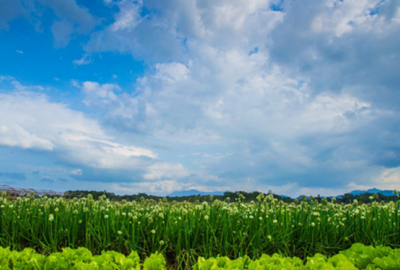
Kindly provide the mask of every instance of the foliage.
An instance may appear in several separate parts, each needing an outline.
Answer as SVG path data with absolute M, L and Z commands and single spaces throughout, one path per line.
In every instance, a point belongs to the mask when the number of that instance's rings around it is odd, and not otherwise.
M 395 269 L 400 269 L 400 249 L 392 249 L 388 247 L 384 247 L 380 246 L 375 248 L 371 246 L 365 246 L 356 242 L 352 247 L 337 254 L 329 258 L 318 253 L 312 257 L 308 257 L 304 265 L 301 259 L 295 257 L 291 258 L 282 256 L 278 254 L 271 256 L 263 254 L 258 260 L 250 260 L 248 257 L 231 260 L 226 257 L 221 257 L 205 259 L 200 257 L 192 269 L 196 270 L 211 270 L 234 269 L 241 270 L 243 269 L 254 270 L 333 270 L 337 269 L 344 270 L 350 270 L 367 269 L 365 270 L 382 269 L 388 270 Z
M 255 259 L 261 258 L 262 254 L 272 254 L 276 253 L 286 256 L 295 256 L 304 259 L 317 253 L 332 255 L 350 247 L 354 242 L 366 245 L 399 247 L 400 239 L 399 228 L 400 202 L 378 203 L 375 198 L 370 198 L 368 204 L 355 201 L 351 204 L 339 204 L 333 201 L 304 200 L 286 203 L 268 195 L 259 194 L 255 201 L 244 203 L 245 198 L 241 194 L 234 203 L 228 200 L 222 201 L 208 198 L 209 202 L 174 202 L 149 200 L 113 202 L 102 195 L 97 201 L 90 196 L 81 199 L 49 198 L 35 198 L 31 196 L 10 200 L 0 196 L 0 246 L 18 250 L 30 247 L 42 253 L 47 254 L 59 251 L 63 248 L 86 247 L 93 255 L 108 251 L 115 251 L 129 255 L 134 249 L 142 259 L 157 252 L 165 255 L 169 264 L 192 265 L 199 257 L 210 258 L 218 255 L 233 258 L 242 257 L 246 255 Z
M 71 199 L 75 197 L 79 198 L 83 198 L 89 195 L 96 200 L 103 196 L 115 202 L 124 200 L 131 201 L 139 201 L 143 198 L 147 200 L 156 200 L 154 201 L 165 200 L 168 202 L 196 202 L 196 201 L 200 202 L 209 201 L 209 196 L 199 195 L 172 197 L 167 196 L 165 197 L 150 195 L 143 193 L 128 195 L 118 195 L 105 191 L 74 190 L 76 191 L 66 191 L 63 197 Z M 336 198 L 332 198 L 328 197 L 326 198 L 318 196 L 319 197 L 312 198 L 320 203 L 334 200 L 338 203 L 351 203 L 356 200 L 362 203 L 370 203 L 370 196 L 376 196 L 375 201 L 379 202 L 384 201 L 384 202 L 397 201 L 399 196 L 397 194 L 392 196 L 387 196 L 380 194 L 365 193 L 359 195 L 355 195 L 348 193 Z M 214 199 L 224 201 L 228 199 L 234 202 L 240 199 L 243 202 L 248 202 L 255 201 L 259 195 L 266 196 L 271 195 L 263 193 L 257 191 L 251 192 L 240 191 L 232 192 L 227 191 L 222 195 L 213 195 Z M 291 203 L 297 200 L 289 197 L 273 194 L 274 198 L 287 203 Z
M 67 248 L 60 252 L 53 253 L 48 256 L 45 256 L 37 253 L 32 248 L 25 248 L 22 252 L 12 251 L 8 248 L 0 248 L 0 255 L 1 269 L 36 269 L 40 270 L 45 269 L 56 269 L 63 270 L 74 269 L 78 270 L 103 269 L 140 270 L 141 269 L 140 259 L 137 253 L 133 252 L 128 256 L 112 251 L 104 252 L 100 255 L 92 256 L 91 252 L 85 248 L 72 249 Z M 155 266 L 152 268 L 144 267 L 145 270 L 160 269 L 166 265 L 159 260 L 155 260 L 151 257 L 145 260 L 145 264 L 151 264 Z
M 388 247 L 380 247 L 365 246 L 358 243 L 352 245 L 352 247 L 337 254 L 329 258 L 318 253 L 313 256 L 306 259 L 305 264 L 300 258 L 294 257 L 287 257 L 277 254 L 271 256 L 264 254 L 258 259 L 252 260 L 247 256 L 233 260 L 227 257 L 223 257 L 219 256 L 206 259 L 202 257 L 198 258 L 197 262 L 193 267 L 194 270 L 220 270 L 224 269 L 239 270 L 334 270 L 353 270 L 364 269 L 368 270 L 383 269 L 387 270 L 394 269 L 400 269 L 400 249 L 392 249 Z M 97 269 L 130 270 L 166 270 L 166 261 L 163 255 L 158 253 L 152 254 L 141 265 L 139 255 L 134 251 L 128 256 L 112 251 L 103 252 L 102 254 L 93 256 L 86 248 L 71 249 L 67 248 L 60 252 L 53 253 L 47 256 L 36 253 L 33 249 L 27 248 L 20 252 L 12 251 L 8 248 L 0 248 L 0 269 L 53 269 L 66 270 L 70 269 L 81 270 Z

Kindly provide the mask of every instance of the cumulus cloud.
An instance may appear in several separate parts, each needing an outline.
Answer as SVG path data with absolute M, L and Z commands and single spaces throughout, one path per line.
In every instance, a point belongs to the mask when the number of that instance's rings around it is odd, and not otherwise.
M 143 175 L 144 179 L 150 179 L 150 180 L 170 178 L 180 178 L 188 176 L 189 174 L 188 170 L 181 164 L 163 163 L 159 162 L 152 165 L 148 167 L 148 172 Z
M 382 184 L 384 188 L 389 189 L 398 189 L 398 187 L 400 183 L 400 166 L 398 166 L 398 167 L 386 169 L 384 169 L 380 175 L 376 177 L 375 181 Z
M 7 108 L 16 120 L 10 121 L 3 117 L 0 128 L 2 144 L 63 154 L 63 160 L 75 161 L 67 173 L 78 181 L 101 176 L 104 181 L 130 174 L 133 184 L 115 184 L 116 191 L 143 189 L 160 193 L 182 188 L 236 190 L 256 187 L 266 190 L 271 189 L 290 195 L 309 192 L 333 195 L 349 188 L 364 186 L 372 187 L 379 183 L 389 186 L 397 183 L 397 169 L 400 165 L 399 84 L 400 5 L 397 1 L 359 0 L 315 0 L 309 1 L 225 0 L 207 1 L 185 0 L 159 1 L 103 1 L 113 12 L 113 22 L 101 29 L 93 30 L 98 22 L 87 9 L 70 0 L 62 3 L 40 0 L 41 5 L 51 8 L 57 18 L 52 27 L 57 46 L 66 46 L 76 34 L 90 34 L 90 39 L 84 47 L 83 58 L 74 61 L 75 65 L 87 64 L 93 54 L 110 51 L 130 54 L 135 59 L 143 60 L 148 67 L 131 88 L 92 79 L 73 83 L 84 96 L 83 103 L 97 121 L 58 103 L 53 103 L 44 95 L 21 92 L 1 95 L 0 105 L 13 104 Z M 29 92 L 31 88 L 1 76 L 0 81 L 8 80 L 15 89 Z M 49 123 L 39 129 L 39 117 Z M 43 113 L 29 109 L 41 105 Z M 8 22 L 18 15 L 13 15 L 2 21 Z M 56 124 L 55 118 L 65 120 Z M 12 10 L 23 10 L 15 5 Z M 113 72 L 119 78 L 124 75 Z
M 159 195 L 164 196 L 171 193 L 176 190 L 179 190 L 186 187 L 185 183 L 182 183 L 178 181 L 172 180 L 165 180 L 161 181 L 149 182 L 125 183 L 114 183 L 109 186 L 115 192 L 119 194 L 130 194 L 141 193 L 145 192 L 148 194 Z
M 116 142 L 112 137 L 106 135 L 100 125 L 94 120 L 87 117 L 82 113 L 70 109 L 64 104 L 51 102 L 46 95 L 25 91 L 19 91 L 0 95 L 0 130 L 1 134 L 0 145 L 55 152 L 58 159 L 67 161 L 71 164 L 79 164 L 87 167 L 103 169 L 139 170 L 145 172 L 147 162 L 151 173 L 155 172 L 155 168 L 150 166 L 158 164 L 151 161 L 156 159 L 157 155 L 151 150 L 131 145 L 127 145 Z M 72 170 L 71 175 L 82 175 L 82 169 Z M 169 178 L 172 174 L 168 172 L 168 166 L 162 167 Z M 86 84 L 88 91 L 94 90 Z M 179 164 L 179 170 L 185 170 Z M 174 164 L 169 165 L 174 169 Z M 158 176 L 163 177 L 161 172 Z M 144 157 L 148 161 L 142 160 Z
M 129 96 L 126 92 L 121 92 L 121 88 L 115 84 L 102 84 L 102 85 L 97 82 L 85 81 L 81 85 L 77 84 L 76 86 L 82 89 L 82 91 L 85 95 L 84 103 L 89 107 L 98 110 L 107 111 L 108 115 L 112 117 L 119 117 L 131 119 L 135 117 L 138 113 L 138 109 L 139 105 L 138 100 Z
M 140 1 L 134 2 L 122 0 L 117 3 L 119 10 L 116 14 L 114 23 L 103 30 L 93 33 L 90 41 L 85 48 L 89 52 L 100 52 L 112 50 L 131 53 L 135 58 L 144 60 L 153 63 L 171 61 L 187 61 L 190 57 L 188 53 L 188 43 L 196 41 L 223 49 L 229 49 L 233 43 L 243 47 L 249 51 L 255 47 L 249 47 L 250 42 L 261 46 L 265 41 L 265 33 L 272 29 L 275 24 L 282 19 L 282 14 L 269 10 L 269 1 L 251 1 L 246 3 L 239 1 L 217 1 L 201 3 L 193 0 L 189 1 L 176 0 L 163 3 L 155 1 Z
M 95 167 L 104 168 L 117 168 L 126 167 L 130 165 L 137 165 L 137 161 L 131 158 L 145 156 L 143 157 L 155 158 L 156 156 L 152 151 L 138 147 L 123 145 L 113 141 L 111 137 L 107 136 L 96 121 L 86 117 L 82 113 L 71 110 L 65 104 L 51 103 L 45 95 L 40 95 L 27 92 L 15 92 L 17 93 L 5 94 L 0 94 L 1 112 L 0 122 L 1 124 L 1 138 L 0 143 L 3 145 L 26 148 L 38 149 L 48 151 L 55 150 L 65 152 L 65 157 L 72 161 Z
M 297 183 L 293 189 L 285 189 L 292 194 L 296 190 L 321 192 L 328 189 L 338 191 L 348 187 L 350 182 L 374 184 L 382 169 L 400 166 L 398 142 L 394 139 L 399 133 L 397 126 L 399 97 L 397 93 L 398 83 L 398 40 L 400 28 L 395 10 L 399 8 L 394 2 L 373 0 L 357 1 L 284 1 L 277 9 L 275 1 L 222 1 L 204 2 L 175 0 L 168 2 L 150 1 L 133 3 L 120 0 L 114 23 L 105 29 L 94 33 L 85 49 L 89 52 L 115 51 L 132 53 L 133 57 L 148 60 L 154 69 L 138 79 L 135 90 L 118 89 L 117 86 L 93 84 L 94 92 L 86 91 L 87 106 L 100 106 L 109 112 L 117 129 L 133 132 L 141 131 L 152 136 L 161 144 L 181 146 L 181 163 L 194 169 L 197 175 L 187 175 L 187 181 L 196 181 L 198 175 L 205 173 L 212 176 L 215 185 L 222 189 L 225 181 L 238 188 L 244 179 L 252 179 L 254 185 L 275 187 Z M 199 150 L 199 155 L 188 158 L 188 149 Z M 160 47 L 161 41 L 169 46 Z
M 398 9 L 400 3 L 392 1 L 364 0 L 366 1 L 313 1 L 312 6 L 299 2 L 284 2 L 285 19 L 271 32 L 271 38 L 270 55 L 272 60 L 279 65 L 289 74 L 307 79 L 314 93 L 326 91 L 350 91 L 357 96 L 369 101 L 374 101 L 377 106 L 390 106 L 392 110 L 398 108 L 399 98 L 394 92 L 398 91 L 399 79 L 397 71 L 399 64 L 398 44 L 400 43 L 399 34 L 400 28 L 395 19 L 396 15 L 393 11 Z

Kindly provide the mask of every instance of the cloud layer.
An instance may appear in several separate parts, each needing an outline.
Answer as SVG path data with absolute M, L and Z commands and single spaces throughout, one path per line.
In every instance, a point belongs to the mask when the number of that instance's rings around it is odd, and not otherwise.
M 15 88 L 24 91 L 0 94 L 0 115 L 6 114 L 11 117 L 0 117 L 0 145 L 51 152 L 64 163 L 79 169 L 69 176 L 78 181 L 99 177 L 113 183 L 113 190 L 132 191 L 139 189 L 164 194 L 176 189 L 195 188 L 206 190 L 269 190 L 294 195 L 302 192 L 331 194 L 361 187 L 391 188 L 398 185 L 400 161 L 399 85 L 400 55 L 400 5 L 398 1 L 363 0 L 285 1 L 250 0 L 245 2 L 228 0 L 208 1 L 185 0 L 161 1 L 104 1 L 104 7 L 109 13 L 108 23 L 101 24 L 94 11 L 70 0 L 61 5 L 43 1 L 37 2 L 53 11 L 56 18 L 51 27 L 56 48 L 67 46 L 75 35 L 88 35 L 82 46 L 82 59 L 74 61 L 76 68 L 95 68 L 95 58 L 111 52 L 142 61 L 146 68 L 131 87 L 122 86 L 117 81 L 91 80 L 73 80 L 71 87 L 80 91 L 86 112 L 74 111 L 64 104 L 52 102 L 45 94 L 32 93 L 15 82 Z M 11 13 L 0 21 L 0 27 L 6 30 L 11 20 L 33 11 L 30 7 L 5 2 Z M 110 71 L 110 76 L 123 80 L 132 77 Z

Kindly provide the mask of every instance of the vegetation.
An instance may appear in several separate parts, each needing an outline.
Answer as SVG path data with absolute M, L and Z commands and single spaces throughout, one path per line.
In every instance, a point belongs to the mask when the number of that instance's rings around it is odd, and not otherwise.
M 304 263 L 300 258 L 294 257 L 287 257 L 277 254 L 271 256 L 264 254 L 258 259 L 253 260 L 246 256 L 232 260 L 227 257 L 218 257 L 206 259 L 202 257 L 198 258 L 197 262 L 192 268 L 196 270 L 241 269 L 256 270 L 280 270 L 284 269 L 311 270 L 333 270 L 337 269 L 346 270 L 369 269 L 367 270 L 380 269 L 400 269 L 400 262 L 398 258 L 400 254 L 400 249 L 392 249 L 388 247 L 379 247 L 365 246 L 361 244 L 355 244 L 350 248 L 340 252 L 340 254 L 329 257 L 319 254 L 307 258 Z M 39 270 L 46 269 L 73 269 L 80 270 L 99 269 L 162 270 L 166 269 L 166 260 L 162 254 L 153 254 L 146 258 L 142 264 L 137 253 L 133 251 L 129 256 L 125 257 L 124 255 L 114 251 L 108 251 L 96 256 L 92 256 L 91 252 L 85 248 L 72 249 L 67 248 L 60 252 L 53 253 L 48 256 L 44 256 L 35 252 L 33 249 L 27 248 L 20 252 L 4 249 L 0 247 L 0 257 L 1 269 L 35 269 Z
M 16 251 L 10 251 L 8 248 L 4 249 L 0 247 L 0 261 L 1 269 L 18 269 L 22 270 L 31 269 L 44 270 L 61 269 L 66 270 L 71 269 L 82 270 L 105 269 L 138 270 L 142 269 L 147 270 L 161 270 L 166 269 L 166 262 L 162 254 L 152 254 L 150 257 L 146 258 L 143 264 L 140 263 L 140 259 L 137 253 L 133 251 L 129 256 L 126 256 L 117 252 L 113 251 L 102 252 L 102 255 L 92 256 L 91 252 L 85 248 L 72 249 L 68 248 L 63 249 L 63 251 L 50 254 L 49 256 L 45 256 L 36 252 L 32 248 L 27 248 L 20 252 Z
M 190 196 L 170 197 L 168 196 L 164 197 L 152 195 L 148 195 L 145 193 L 141 193 L 129 195 L 118 195 L 105 191 L 74 190 L 76 191 L 67 191 L 63 197 L 72 199 L 73 197 L 82 198 L 86 197 L 90 194 L 96 201 L 100 197 L 104 196 L 112 201 L 139 201 L 141 198 L 155 200 L 157 201 L 161 199 L 170 202 L 194 202 L 198 201 L 200 202 L 209 201 L 209 196 L 194 195 Z M 351 203 L 356 200 L 362 203 L 370 203 L 370 196 L 377 196 L 374 200 L 378 202 L 385 201 L 383 202 L 397 201 L 398 197 L 396 195 L 390 196 L 379 194 L 366 193 L 358 195 L 348 193 L 336 198 L 328 197 L 329 198 L 320 197 L 308 197 L 321 203 L 323 200 L 332 201 L 333 198 L 338 203 Z M 258 192 L 253 192 L 238 191 L 234 192 L 224 192 L 224 195 L 214 195 L 213 199 L 224 201 L 229 198 L 232 201 L 237 201 L 240 197 L 242 202 L 248 202 L 255 201 L 259 195 L 268 196 L 269 194 Z M 293 202 L 296 200 L 289 197 L 273 194 L 274 198 L 287 203 Z
M 276 253 L 289 257 L 295 256 L 304 259 L 317 253 L 332 255 L 349 247 L 354 243 L 361 243 L 365 245 L 399 247 L 400 240 L 399 227 L 400 202 L 377 202 L 378 196 L 371 196 L 368 203 L 353 201 L 350 205 L 322 199 L 296 200 L 288 204 L 269 195 L 259 194 L 255 201 L 244 203 L 245 198 L 241 193 L 233 203 L 229 198 L 223 201 L 209 197 L 207 202 L 169 202 L 166 198 L 158 201 L 142 198 L 138 201 L 113 202 L 103 194 L 97 201 L 91 195 L 81 199 L 19 197 L 14 201 L 0 196 L 0 246 L 18 250 L 30 247 L 44 254 L 49 254 L 67 247 L 73 248 L 84 247 L 96 255 L 106 251 L 116 251 L 127 255 L 134 251 L 143 259 L 157 252 L 164 254 L 169 265 L 189 268 L 196 262 L 198 257 L 210 258 L 218 255 L 230 258 L 238 258 L 246 255 L 256 260 L 264 254 L 272 254 Z

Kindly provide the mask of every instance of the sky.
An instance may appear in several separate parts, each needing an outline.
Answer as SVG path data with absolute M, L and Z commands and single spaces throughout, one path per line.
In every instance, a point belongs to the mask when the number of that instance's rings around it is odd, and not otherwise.
M 193 189 L 204 191 L 269 191 L 290 196 L 307 195 L 336 195 L 356 189 L 400 189 L 400 0 L 394 0 L 126 0 L 0 0 L 0 185 L 60 191 L 83 189 L 90 190 L 105 190 L 119 194 L 138 194 L 167 195 L 174 191 Z

